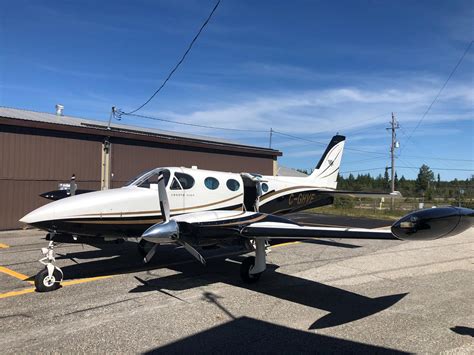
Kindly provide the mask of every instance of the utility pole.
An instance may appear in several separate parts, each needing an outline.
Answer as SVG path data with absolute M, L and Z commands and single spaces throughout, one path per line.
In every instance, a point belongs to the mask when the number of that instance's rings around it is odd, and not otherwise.
M 399 129 L 399 123 L 396 121 L 394 113 L 392 111 L 392 118 L 390 123 L 391 127 L 390 128 L 386 128 L 387 130 L 391 130 L 391 147 L 390 151 L 391 155 L 391 192 L 395 192 L 395 149 L 399 147 L 399 143 L 396 140 L 396 130 Z M 394 204 L 394 200 L 395 199 L 391 198 L 391 207 L 393 210 Z
M 272 140 L 273 130 L 274 129 L 270 128 L 269 144 L 269 148 L 272 148 Z
M 107 128 L 109 130 L 112 128 L 110 127 L 112 118 L 113 117 L 115 116 L 116 109 L 115 106 L 112 106 L 111 112 L 110 114 L 108 123 Z

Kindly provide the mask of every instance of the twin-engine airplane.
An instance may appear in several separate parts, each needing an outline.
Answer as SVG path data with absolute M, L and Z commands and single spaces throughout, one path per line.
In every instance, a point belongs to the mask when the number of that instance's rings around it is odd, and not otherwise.
M 302 226 L 279 215 L 300 210 L 332 204 L 335 196 L 389 197 L 398 198 L 401 194 L 369 193 L 336 190 L 338 173 L 345 141 L 345 137 L 336 134 L 332 139 L 312 174 L 307 177 L 266 176 L 244 173 L 236 174 L 190 168 L 157 168 L 142 174 L 121 188 L 87 193 L 55 201 L 33 211 L 20 221 L 49 232 L 49 247 L 41 249 L 45 257 L 39 261 L 47 266 L 35 276 L 35 284 L 38 291 L 49 291 L 58 288 L 63 276 L 61 269 L 55 265 L 54 242 L 93 243 L 99 241 L 136 239 L 147 263 L 152 258 L 159 244 L 170 243 L 181 245 L 204 265 L 205 260 L 195 247 L 200 247 L 240 243 L 250 251 L 255 251 L 255 257 L 248 257 L 241 265 L 241 277 L 246 282 L 256 282 L 266 267 L 266 248 L 268 239 L 304 239 L 327 238 L 427 240 L 455 235 L 469 228 L 473 222 L 474 210 L 450 207 L 418 211 L 401 218 L 388 230 L 375 230 L 358 228 L 314 227 Z M 154 246 L 145 252 L 147 242 Z

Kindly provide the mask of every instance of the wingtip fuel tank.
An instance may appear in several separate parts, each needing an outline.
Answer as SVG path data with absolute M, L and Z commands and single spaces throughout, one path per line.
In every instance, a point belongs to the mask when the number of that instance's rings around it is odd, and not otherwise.
M 465 231 L 474 226 L 474 210 L 466 208 L 456 207 L 442 207 L 438 208 L 426 209 L 413 212 L 403 217 L 392 225 L 391 230 L 396 237 L 403 240 L 433 240 L 456 235 Z

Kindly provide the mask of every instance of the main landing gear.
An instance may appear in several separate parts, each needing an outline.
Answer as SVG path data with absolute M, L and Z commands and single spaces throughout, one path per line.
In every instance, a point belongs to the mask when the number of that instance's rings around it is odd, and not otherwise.
M 248 257 L 242 262 L 240 270 L 240 274 L 243 281 L 247 283 L 253 283 L 259 280 L 260 276 L 266 268 L 266 252 L 267 244 L 265 239 L 255 239 L 255 257 L 253 256 Z
M 44 257 L 38 261 L 46 267 L 38 273 L 35 277 L 35 287 L 38 292 L 47 292 L 55 290 L 60 287 L 60 283 L 63 279 L 63 273 L 61 269 L 55 265 L 54 248 L 55 245 L 53 240 L 51 240 L 47 248 L 42 248 L 41 250 Z

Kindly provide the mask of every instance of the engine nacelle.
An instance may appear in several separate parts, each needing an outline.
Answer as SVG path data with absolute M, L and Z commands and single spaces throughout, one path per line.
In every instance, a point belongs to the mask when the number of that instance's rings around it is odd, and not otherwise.
M 456 235 L 474 226 L 474 210 L 465 208 L 455 207 L 442 207 L 422 210 L 411 213 L 403 217 L 392 225 L 391 230 L 396 237 L 403 240 L 432 240 Z

